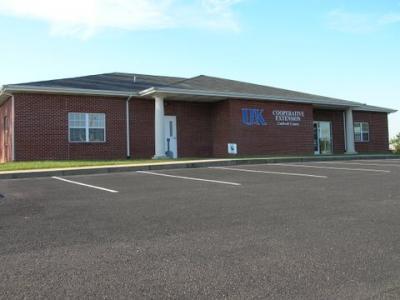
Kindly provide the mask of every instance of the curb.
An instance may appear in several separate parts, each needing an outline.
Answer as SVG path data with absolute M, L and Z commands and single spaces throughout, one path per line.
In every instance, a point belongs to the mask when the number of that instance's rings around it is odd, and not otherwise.
M 323 156 L 315 157 L 311 156 L 307 157 L 268 158 L 233 159 L 210 161 L 204 161 L 183 163 L 154 164 L 135 166 L 114 166 L 103 167 L 67 169 L 47 170 L 46 171 L 36 170 L 31 172 L 21 171 L 22 172 L 14 171 L 4 173 L 0 173 L 0 179 L 12 179 L 35 178 L 57 176 L 64 176 L 85 175 L 100 174 L 143 171 L 194 168 L 200 168 L 218 166 L 249 165 L 254 164 L 265 164 L 302 162 L 323 161 L 355 160 L 372 159 L 400 159 L 400 156 L 396 155 L 357 155 L 355 156 Z

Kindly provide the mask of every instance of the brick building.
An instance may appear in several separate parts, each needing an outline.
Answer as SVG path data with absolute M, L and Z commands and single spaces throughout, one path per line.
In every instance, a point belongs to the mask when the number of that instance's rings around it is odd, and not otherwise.
M 276 154 L 319 155 L 365 152 L 388 152 L 388 114 L 395 110 L 365 105 L 361 103 L 326 97 L 225 79 L 203 76 L 186 79 L 171 77 L 112 73 L 98 75 L 3 86 L 0 92 L 0 161 L 83 159 L 105 159 L 177 157 L 223 157 L 235 155 L 243 156 Z

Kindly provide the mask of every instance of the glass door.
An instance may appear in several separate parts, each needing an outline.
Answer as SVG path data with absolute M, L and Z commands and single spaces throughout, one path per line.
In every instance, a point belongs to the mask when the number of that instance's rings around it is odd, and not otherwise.
M 314 122 L 314 153 L 316 154 L 320 154 L 325 155 L 332 154 L 332 135 L 331 122 L 323 121 L 319 121 L 321 122 Z
M 319 141 L 319 127 L 318 122 L 314 122 L 313 126 L 314 130 L 314 154 L 320 154 Z

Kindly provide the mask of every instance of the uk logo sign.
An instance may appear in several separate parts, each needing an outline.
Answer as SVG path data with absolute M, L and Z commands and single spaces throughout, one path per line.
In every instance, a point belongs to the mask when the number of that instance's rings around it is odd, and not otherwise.
M 263 126 L 267 125 L 263 115 L 264 110 L 262 109 L 247 108 L 243 108 L 242 110 L 241 108 L 242 116 L 242 123 L 248 126 L 252 126 L 255 125 L 259 126 Z

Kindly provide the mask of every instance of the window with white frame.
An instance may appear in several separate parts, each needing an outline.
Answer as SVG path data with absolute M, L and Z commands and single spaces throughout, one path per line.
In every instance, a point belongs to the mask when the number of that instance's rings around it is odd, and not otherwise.
M 95 142 L 105 142 L 105 113 L 78 113 L 72 112 L 68 114 L 69 130 L 69 142 L 80 142 L 84 143 Z
M 354 124 L 355 142 L 369 142 L 370 137 L 369 130 L 369 123 L 365 122 L 355 122 Z

